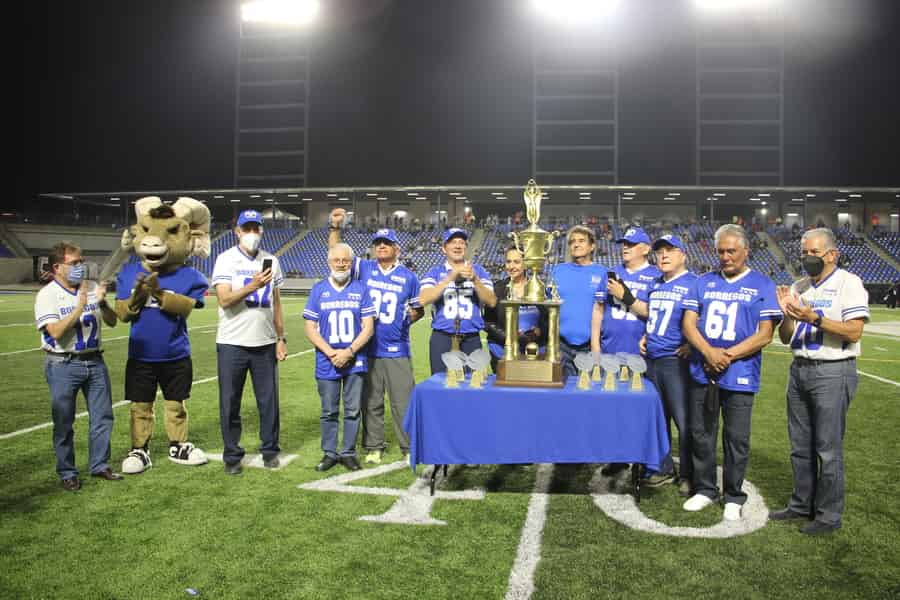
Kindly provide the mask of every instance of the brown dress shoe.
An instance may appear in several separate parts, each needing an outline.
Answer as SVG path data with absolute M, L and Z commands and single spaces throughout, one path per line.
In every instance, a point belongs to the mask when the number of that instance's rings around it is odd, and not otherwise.
M 67 491 L 77 491 L 81 489 L 81 483 L 77 476 L 71 478 L 62 480 L 62 487 Z
M 92 477 L 102 478 L 108 481 L 116 481 L 124 479 L 123 475 L 112 471 L 109 467 L 104 470 L 96 473 L 92 473 Z

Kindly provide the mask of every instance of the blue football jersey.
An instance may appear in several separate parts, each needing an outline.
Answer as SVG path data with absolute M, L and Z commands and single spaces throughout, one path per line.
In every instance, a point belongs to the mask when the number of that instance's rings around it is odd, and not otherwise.
M 602 352 L 612 354 L 623 352 L 631 354 L 639 354 L 639 342 L 645 330 L 645 321 L 638 317 L 610 294 L 606 294 L 606 300 L 602 325 L 601 346 Z M 653 265 L 648 264 L 630 273 L 621 263 L 613 269 L 637 299 L 647 302 L 650 287 L 657 278 L 661 276 L 659 269 Z
M 590 327 L 594 302 L 605 302 L 607 276 L 605 267 L 595 263 L 583 265 L 568 262 L 556 265 L 552 276 L 557 287 L 558 293 L 563 302 L 560 308 L 560 335 L 569 345 L 581 345 L 590 342 Z
M 685 342 L 681 324 L 684 309 L 683 300 L 694 287 L 698 276 L 690 272 L 686 271 L 667 282 L 662 275 L 651 284 L 647 301 L 649 314 L 646 324 L 647 350 L 647 356 L 652 359 L 675 355 L 676 349 Z
M 434 301 L 432 329 L 450 334 L 454 333 L 454 323 L 458 316 L 460 320 L 460 334 L 467 334 L 476 333 L 485 328 L 481 310 L 480 301 L 475 291 L 473 281 L 465 281 L 459 288 L 455 282 L 451 282 L 444 291 L 441 297 Z M 422 289 L 435 286 L 446 277 L 453 268 L 446 262 L 429 270 L 419 282 Z M 493 283 L 488 273 L 480 265 L 472 264 L 475 273 L 486 287 L 493 290 Z
M 518 332 L 520 333 L 532 329 L 538 325 L 540 320 L 540 312 L 537 306 L 533 305 L 523 305 L 519 307 L 518 320 Z M 504 351 L 503 346 L 493 342 L 489 342 L 488 346 L 492 355 L 497 358 L 502 358 Z M 520 346 L 520 352 L 525 351 Z
M 374 335 L 368 346 L 368 355 L 383 358 L 411 357 L 409 331 L 411 323 L 408 312 L 408 307 L 419 308 L 419 278 L 410 270 L 399 264 L 387 272 L 382 271 L 377 261 L 356 259 L 352 275 L 366 286 L 376 314 Z
M 187 330 L 187 321 L 184 317 L 163 312 L 158 303 L 151 295 L 137 318 L 131 322 L 129 341 L 129 358 L 149 362 L 160 362 L 178 360 L 190 356 L 191 350 Z M 175 270 L 158 276 L 158 284 L 161 289 L 194 298 L 196 307 L 204 307 L 204 295 L 210 285 L 205 276 L 193 267 L 183 266 Z M 131 296 L 138 275 L 150 273 L 139 263 L 129 263 L 124 266 L 117 277 L 117 299 L 126 300 Z
M 711 346 L 721 348 L 731 347 L 757 332 L 759 322 L 767 320 L 780 321 L 783 317 L 777 301 L 775 283 L 770 279 L 751 268 L 729 282 L 717 271 L 698 277 L 691 291 L 683 300 L 684 309 L 698 313 L 698 330 Z M 715 378 L 720 387 L 734 391 L 755 393 L 759 390 L 762 352 L 733 361 L 727 370 Z M 704 384 L 709 381 L 703 367 L 703 357 L 696 351 L 691 360 L 691 375 L 696 382 Z
M 362 331 L 362 319 L 366 317 L 375 317 L 376 313 L 367 289 L 361 282 L 353 280 L 338 291 L 327 278 L 316 283 L 313 287 L 303 312 L 304 319 L 318 322 L 318 332 L 333 349 L 346 349 Z M 325 354 L 316 348 L 316 368 L 315 375 L 317 379 L 339 379 L 349 374 L 367 372 L 367 357 L 365 351 L 360 351 L 355 355 L 355 360 L 340 369 L 336 368 Z

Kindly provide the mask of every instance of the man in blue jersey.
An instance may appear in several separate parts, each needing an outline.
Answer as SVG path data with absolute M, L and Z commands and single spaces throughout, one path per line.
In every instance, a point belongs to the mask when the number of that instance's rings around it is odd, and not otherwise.
M 315 375 L 321 402 L 321 445 L 324 455 L 315 468 L 321 472 L 329 470 L 339 462 L 352 471 L 361 469 L 356 454 L 356 439 L 359 427 L 360 405 L 364 375 L 367 370 L 367 355 L 365 348 L 374 331 L 375 308 L 364 284 L 350 278 L 354 257 L 352 248 L 348 244 L 340 243 L 329 249 L 328 260 L 331 275 L 314 285 L 303 313 L 306 335 L 316 349 L 316 362 Z M 339 413 L 342 395 L 344 404 L 342 445 L 338 450 Z
M 460 350 L 468 354 L 482 347 L 479 333 L 484 328 L 482 305 L 493 307 L 497 301 L 489 274 L 479 265 L 470 263 L 465 257 L 467 246 L 468 234 L 465 229 L 455 227 L 445 230 L 442 236 L 443 251 L 447 259 L 445 263 L 434 267 L 427 272 L 420 281 L 420 306 L 433 305 L 432 335 L 429 344 L 431 374 L 447 371 L 440 357 L 451 349 L 452 340 L 455 335 L 460 336 Z
M 688 357 L 691 352 L 682 332 L 683 300 L 694 286 L 697 277 L 685 268 L 686 254 L 682 241 L 675 235 L 668 234 L 660 237 L 652 246 L 657 258 L 656 262 L 662 274 L 650 285 L 647 301 L 635 300 L 629 309 L 642 318 L 647 318 L 645 333 L 641 343 L 641 351 L 647 358 L 647 375 L 657 388 L 664 408 L 671 447 L 671 424 L 673 420 L 678 431 L 680 464 L 678 471 L 679 494 L 689 497 L 692 474 L 689 411 L 687 388 L 690 379 Z M 670 453 L 663 462 L 659 471 L 648 476 L 645 484 L 651 487 L 661 485 L 675 478 L 675 469 Z
M 424 312 L 419 303 L 419 279 L 414 273 L 399 263 L 400 241 L 393 229 L 378 229 L 371 239 L 375 260 L 355 259 L 351 272 L 353 278 L 365 284 L 376 313 L 374 336 L 368 346 L 368 370 L 365 376 L 362 397 L 362 441 L 365 452 L 364 462 L 368 464 L 380 464 L 387 446 L 384 429 L 385 391 L 389 394 L 395 436 L 403 458 L 409 453 L 409 439 L 402 425 L 414 383 L 410 345 L 410 325 L 420 319 Z M 335 208 L 331 213 L 329 247 L 333 247 L 341 241 L 340 231 L 347 212 L 341 208 Z
M 177 216 L 172 206 L 160 203 L 145 214 L 139 213 L 138 224 L 133 227 L 135 251 L 143 262 L 126 264 L 118 274 L 116 311 L 120 319 L 131 323 L 125 378 L 125 398 L 131 401 L 131 423 L 132 449 L 123 462 L 122 471 L 128 474 L 140 473 L 151 467 L 149 444 L 154 428 L 154 404 L 159 386 L 165 401 L 165 427 L 169 442 L 168 459 L 181 465 L 200 465 L 209 462 L 204 452 L 188 441 L 188 414 L 184 405 L 190 394 L 192 383 L 191 347 L 187 333 L 187 318 L 195 307 L 204 307 L 204 297 L 209 285 L 205 276 L 197 270 L 185 264 L 193 248 L 189 224 L 184 218 Z
M 566 377 L 579 375 L 573 359 L 577 353 L 599 351 L 603 310 L 606 294 L 606 271 L 604 267 L 595 263 L 593 258 L 596 242 L 594 231 L 581 225 L 568 229 L 567 244 L 570 261 L 559 264 L 553 269 L 552 278 L 562 302 L 560 310 L 560 354 L 563 371 Z
M 689 391 L 693 468 L 693 496 L 683 504 L 686 511 L 698 511 L 713 503 L 719 496 L 716 477 L 716 446 L 720 409 L 723 416 L 724 494 L 726 520 L 739 520 L 747 495 L 741 490 L 749 456 L 752 407 L 755 393 L 759 391 L 763 348 L 771 342 L 775 325 L 782 317 L 774 281 L 748 267 L 749 242 L 745 230 L 740 226 L 728 224 L 720 227 L 714 235 L 721 270 L 700 276 L 682 302 L 685 311 L 682 322 L 684 335 L 694 349 L 690 366 L 691 382 Z

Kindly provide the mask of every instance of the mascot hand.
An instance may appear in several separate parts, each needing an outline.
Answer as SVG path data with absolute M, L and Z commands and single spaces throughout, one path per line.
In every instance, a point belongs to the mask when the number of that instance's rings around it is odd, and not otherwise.
M 162 291 L 160 288 L 158 280 L 158 275 L 156 272 L 152 272 L 143 279 L 143 285 L 149 295 L 158 301 L 160 300 Z

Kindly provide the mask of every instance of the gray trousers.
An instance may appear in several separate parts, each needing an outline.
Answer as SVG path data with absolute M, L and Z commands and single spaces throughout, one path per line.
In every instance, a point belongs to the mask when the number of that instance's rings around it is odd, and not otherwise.
M 752 409 L 754 394 L 723 389 L 718 390 L 720 407 L 713 411 L 708 409 L 706 403 L 707 385 L 702 385 L 692 380 L 689 389 L 693 476 L 694 493 L 704 495 L 714 500 L 718 498 L 718 490 L 716 472 L 716 444 L 718 433 L 720 409 L 722 414 L 724 425 L 722 440 L 724 465 L 723 470 L 724 501 L 744 505 L 748 496 L 741 490 L 749 458 Z
M 793 471 L 794 487 L 788 508 L 799 513 L 815 515 L 816 520 L 831 524 L 840 523 L 844 507 L 844 480 L 843 441 L 847 412 L 858 383 L 855 360 L 827 362 L 803 361 L 796 358 L 791 366 L 786 395 L 787 401 L 788 433 L 791 444 L 791 460 Z
M 383 450 L 387 448 L 384 421 L 385 407 L 384 394 L 389 393 L 394 433 L 401 452 L 409 453 L 409 439 L 403 428 L 403 422 L 414 385 L 414 377 L 410 358 L 380 358 L 374 357 L 369 359 L 369 367 L 364 380 L 364 388 L 362 396 L 363 436 L 363 446 L 366 451 Z

